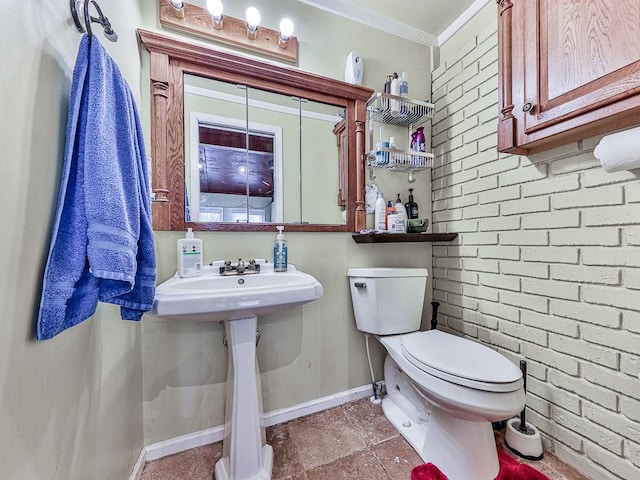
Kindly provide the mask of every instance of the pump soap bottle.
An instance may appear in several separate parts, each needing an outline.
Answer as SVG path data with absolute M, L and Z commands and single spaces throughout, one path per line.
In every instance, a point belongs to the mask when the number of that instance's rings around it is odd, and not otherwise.
M 396 210 L 401 217 L 401 222 L 397 222 L 401 225 L 401 233 L 407 233 L 408 227 L 408 216 L 407 211 L 401 200 L 399 192 L 398 192 L 396 203 L 394 206 Z
M 287 242 L 284 238 L 283 229 L 284 231 L 284 226 L 277 226 L 278 234 L 275 241 L 274 246 L 274 272 L 286 272 L 288 264 L 288 251 Z
M 185 239 L 179 239 L 177 243 L 178 273 L 179 277 L 192 277 L 202 275 L 203 255 L 203 244 L 201 239 L 195 238 L 193 233 L 192 228 L 188 228 Z
M 405 205 L 407 215 L 409 219 L 415 219 L 419 218 L 418 204 L 414 200 L 413 193 L 413 189 L 410 187 L 408 201 Z

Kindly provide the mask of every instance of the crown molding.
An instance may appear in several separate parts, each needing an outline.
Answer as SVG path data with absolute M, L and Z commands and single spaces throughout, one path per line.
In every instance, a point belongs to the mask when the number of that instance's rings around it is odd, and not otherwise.
M 439 35 L 422 30 L 388 18 L 370 10 L 355 5 L 345 0 L 297 0 L 301 3 L 379 30 L 390 34 L 422 45 L 439 47 L 449 39 L 489 2 L 489 0 L 476 0 L 453 22 Z
M 437 45 L 437 37 L 430 33 L 402 23 L 390 19 L 370 10 L 355 5 L 343 0 L 298 0 L 299 2 L 335 15 L 349 19 L 353 21 L 420 44 L 430 46 Z

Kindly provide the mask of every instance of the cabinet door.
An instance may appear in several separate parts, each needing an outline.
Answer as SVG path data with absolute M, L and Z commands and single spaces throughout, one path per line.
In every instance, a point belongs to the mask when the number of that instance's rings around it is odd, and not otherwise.
M 511 5 L 509 32 L 511 36 L 511 54 L 509 58 L 502 58 L 501 69 L 511 59 L 512 109 L 515 126 L 512 139 L 499 139 L 499 148 L 504 151 L 526 153 L 539 151 L 597 134 L 608 132 L 640 122 L 640 0 L 497 0 L 502 13 L 506 3 Z M 501 49 L 505 40 L 505 27 L 501 25 Z M 503 69 L 500 79 L 505 82 L 504 73 Z M 509 20 L 501 15 L 500 22 Z
M 343 207 L 346 205 L 347 191 L 347 183 L 346 181 L 348 173 L 348 146 L 346 124 L 344 119 L 334 126 L 333 132 L 336 136 L 336 140 L 338 149 L 338 188 L 337 205 Z

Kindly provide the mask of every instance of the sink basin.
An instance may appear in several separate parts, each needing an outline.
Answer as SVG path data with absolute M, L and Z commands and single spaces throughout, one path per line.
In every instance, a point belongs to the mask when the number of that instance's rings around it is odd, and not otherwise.
M 296 269 L 294 265 L 289 264 L 287 272 L 273 272 L 273 264 L 262 264 L 260 274 L 232 275 L 220 275 L 218 267 L 204 267 L 202 275 L 197 277 L 181 278 L 177 275 L 159 285 L 156 289 L 156 294 L 153 309 L 150 314 L 156 316 L 166 316 L 188 320 L 215 321 L 224 321 L 244 318 L 272 313 L 318 299 L 323 295 L 322 285 L 312 276 Z

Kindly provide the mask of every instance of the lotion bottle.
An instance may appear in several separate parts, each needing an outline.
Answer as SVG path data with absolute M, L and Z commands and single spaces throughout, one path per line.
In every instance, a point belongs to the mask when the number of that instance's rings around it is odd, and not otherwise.
M 389 200 L 386 207 L 385 212 L 385 230 L 390 231 L 390 224 L 389 219 L 391 215 L 395 215 L 397 213 L 395 209 L 391 200 Z
M 399 96 L 406 98 L 408 97 L 408 85 L 407 76 L 406 72 L 402 72 L 398 82 Z M 400 101 L 400 110 L 401 114 L 406 115 L 408 111 L 407 105 L 405 101 Z
M 192 277 L 202 275 L 203 255 L 203 244 L 201 239 L 195 238 L 192 228 L 188 228 L 185 239 L 179 239 L 177 243 L 178 273 L 179 277 Z
M 398 214 L 400 215 L 403 222 L 402 227 L 402 231 L 399 233 L 405 233 L 407 232 L 408 222 L 408 215 L 405 207 L 402 203 L 399 192 L 397 198 L 396 203 L 394 206 Z
M 386 230 L 386 204 L 383 196 L 383 192 L 377 192 L 377 198 L 375 204 L 375 230 L 383 231 Z
M 286 272 L 288 264 L 288 251 L 287 242 L 284 238 L 283 229 L 284 231 L 284 226 L 277 226 L 278 234 L 275 241 L 274 246 L 274 272 Z
M 406 72 L 402 72 L 402 73 L 399 79 L 399 96 L 404 97 L 408 97 L 408 83 L 407 76 Z

